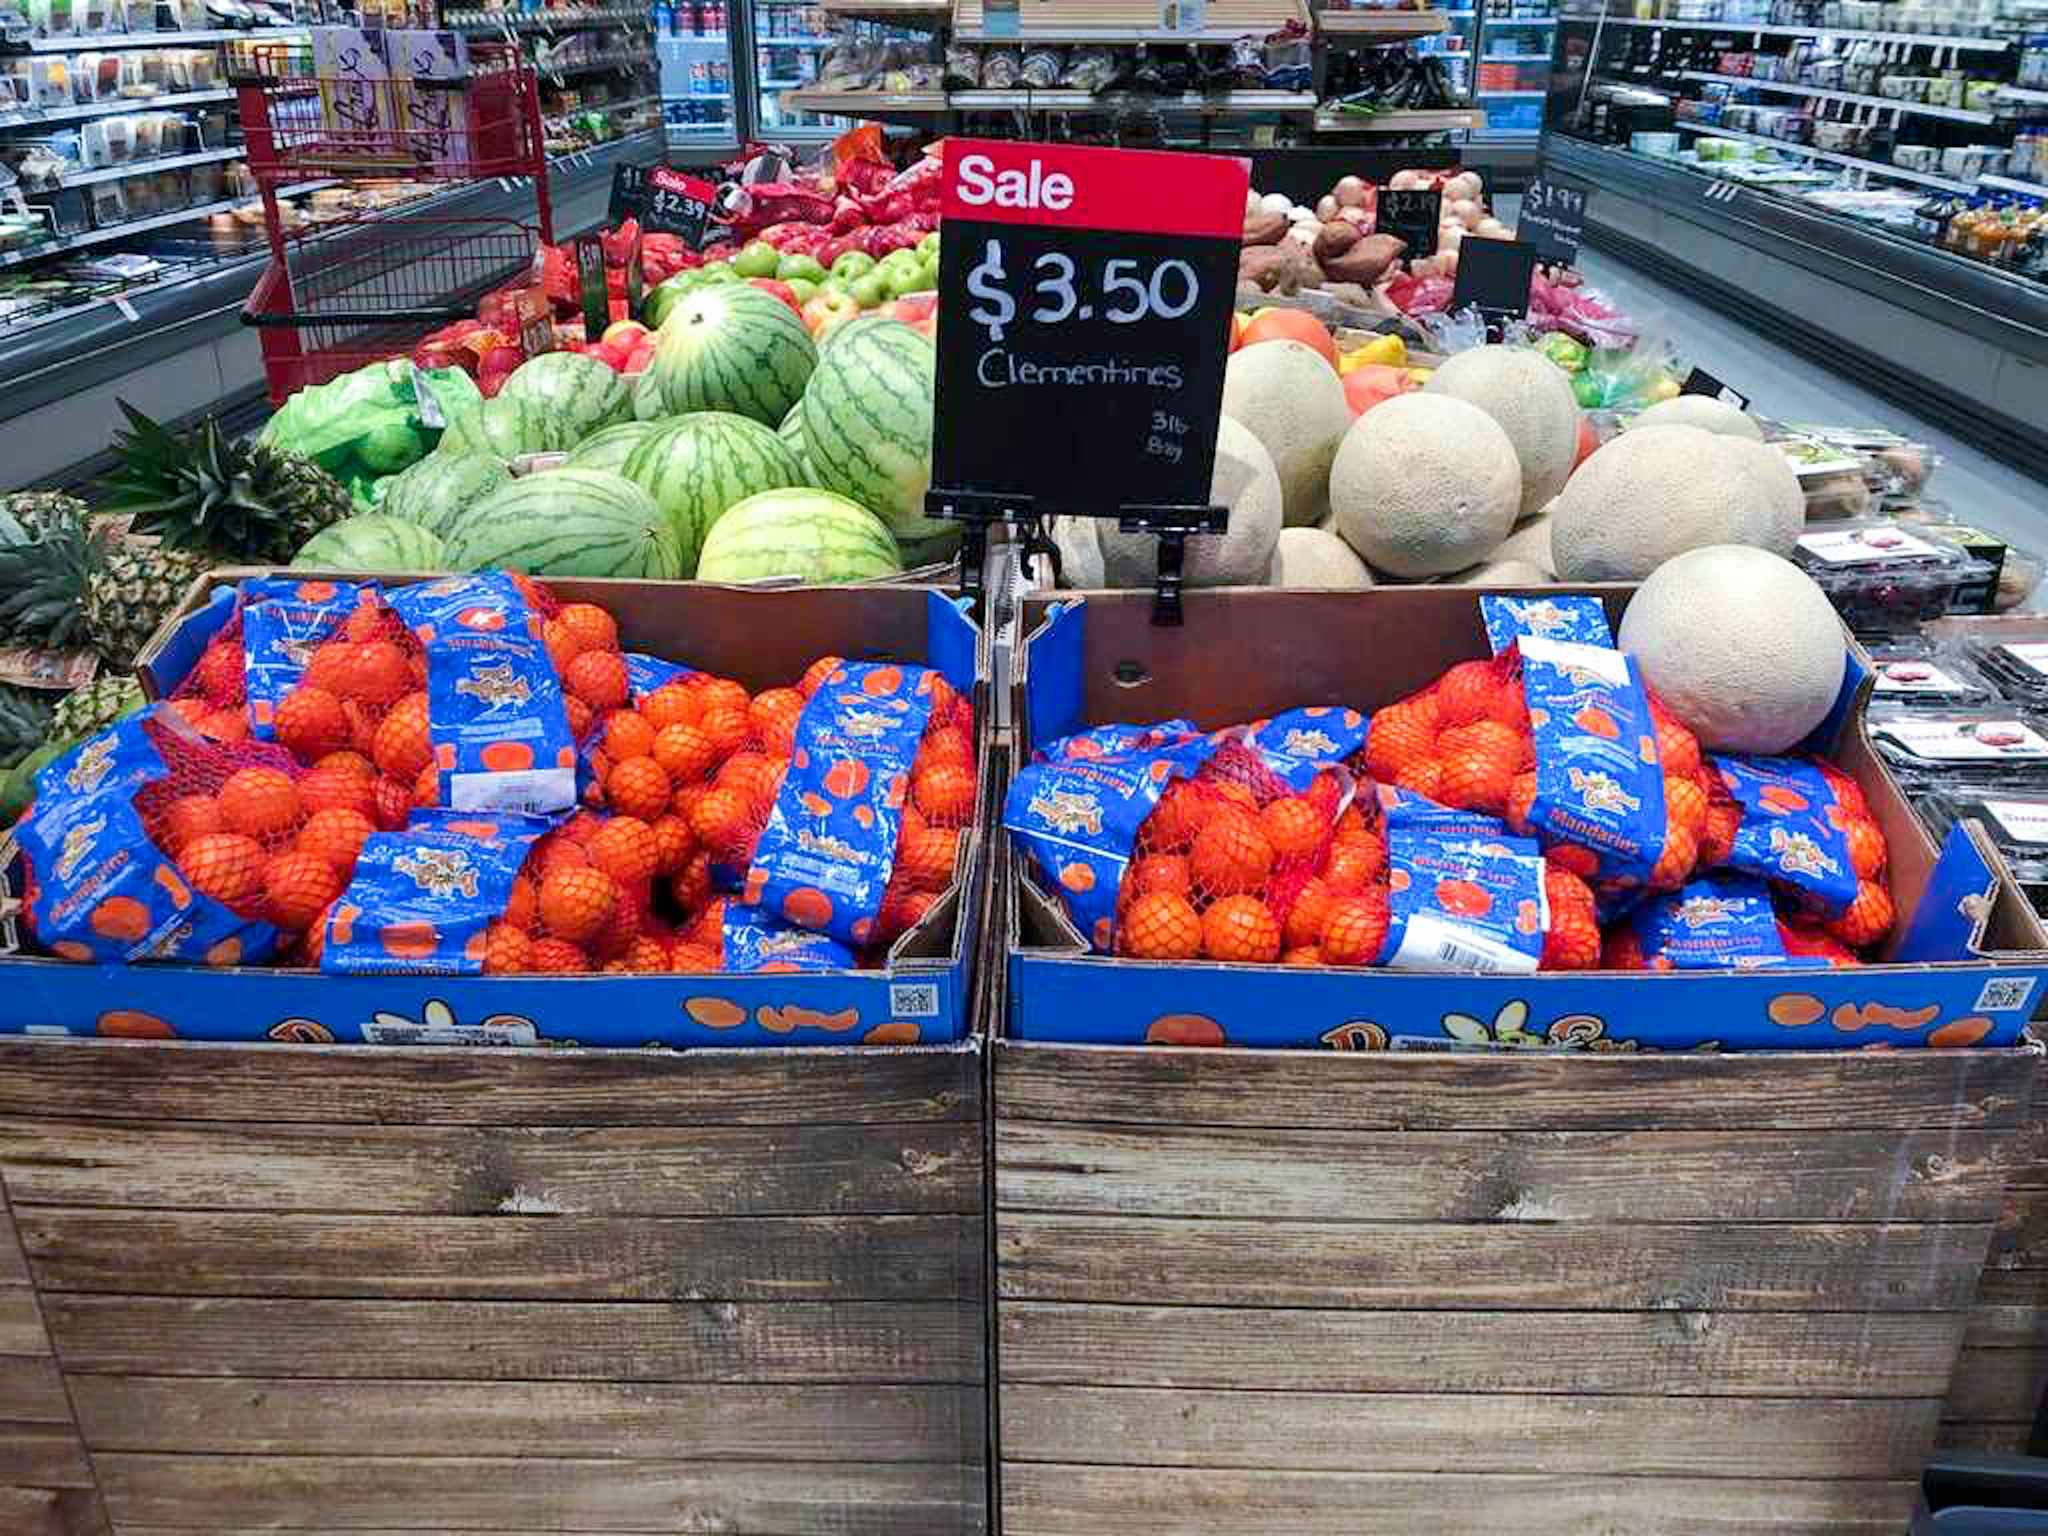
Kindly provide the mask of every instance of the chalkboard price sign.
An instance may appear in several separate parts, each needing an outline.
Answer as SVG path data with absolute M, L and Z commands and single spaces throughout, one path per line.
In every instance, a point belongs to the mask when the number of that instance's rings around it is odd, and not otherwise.
M 1543 262 L 1567 266 L 1575 262 L 1583 239 L 1587 191 L 1548 182 L 1538 178 L 1524 193 L 1517 220 L 1517 238 L 1535 245 Z
M 1532 243 L 1468 236 L 1458 247 L 1458 264 L 1450 310 L 1454 313 L 1468 306 L 1476 306 L 1491 325 L 1528 315 L 1532 284 L 1539 256 Z
M 1426 258 L 1436 255 L 1441 217 L 1442 192 L 1439 188 L 1394 190 L 1381 188 L 1376 195 L 1375 232 L 1393 235 L 1405 241 L 1404 259 Z
M 1063 514 L 1111 518 L 1162 536 L 1162 612 L 1177 613 L 1179 532 L 1221 531 L 1225 515 L 1209 501 L 1248 174 L 1245 161 L 1225 157 L 952 138 L 946 142 L 931 514 L 982 523 Z
M 1680 385 L 1680 394 L 1707 396 L 1735 406 L 1739 409 L 1747 409 L 1748 398 L 1703 369 L 1694 367 Z

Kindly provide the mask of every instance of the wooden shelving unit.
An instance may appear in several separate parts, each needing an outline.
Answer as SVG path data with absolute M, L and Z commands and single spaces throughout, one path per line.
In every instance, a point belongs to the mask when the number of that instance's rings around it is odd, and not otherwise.
M 1318 31 L 1329 35 L 1401 38 L 1437 35 L 1450 29 L 1446 14 L 1436 10 L 1423 11 L 1376 9 L 1325 9 L 1316 14 L 1315 24 Z

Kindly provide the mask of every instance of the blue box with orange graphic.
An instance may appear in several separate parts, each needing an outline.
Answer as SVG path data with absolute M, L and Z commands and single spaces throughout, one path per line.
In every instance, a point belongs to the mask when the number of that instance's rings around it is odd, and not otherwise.
M 965 839 L 954 886 L 890 950 L 884 968 L 675 975 L 337 975 L 268 968 L 74 963 L 21 952 L 10 916 L 20 883 L 11 845 L 0 846 L 0 1033 L 106 1035 L 204 1040 L 486 1045 L 715 1046 L 905 1045 L 956 1042 L 972 1034 L 971 981 L 984 905 L 984 838 L 977 829 Z M 561 601 L 595 603 L 614 615 L 625 647 L 735 678 L 753 690 L 787 685 L 822 655 L 929 665 L 974 701 L 980 784 L 989 780 L 986 640 L 957 601 L 930 589 L 876 586 L 774 591 L 693 584 L 558 579 L 547 586 Z M 204 578 L 140 660 L 146 693 L 168 696 L 234 612 L 234 585 L 257 571 L 223 571 Z
M 1936 848 L 1869 747 L 1860 725 L 1864 669 L 1852 646 L 1850 672 L 1834 714 L 1808 745 L 1856 779 L 1889 845 L 1898 924 L 1876 963 L 1846 968 L 1476 975 L 1133 959 L 1093 954 L 1059 902 L 1031 879 L 1025 859 L 1005 853 L 996 904 L 1008 920 L 1006 1034 L 1033 1042 L 1435 1050 L 1477 1047 L 1635 1051 L 2011 1046 L 2048 993 L 2048 935 L 1990 845 L 1965 826 Z M 1012 697 L 1019 763 L 1038 745 L 1102 725 L 1183 718 L 1208 731 L 1304 706 L 1339 706 L 1367 713 L 1426 686 L 1453 663 L 1491 655 L 1474 589 L 1412 586 L 1353 593 L 1221 589 L 1186 593 L 1184 627 L 1154 627 L 1149 593 L 1028 598 L 1021 614 Z M 1617 624 L 1633 588 L 1589 587 Z

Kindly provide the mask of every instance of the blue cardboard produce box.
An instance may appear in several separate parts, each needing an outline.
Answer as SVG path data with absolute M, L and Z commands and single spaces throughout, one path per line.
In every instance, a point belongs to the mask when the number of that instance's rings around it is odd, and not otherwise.
M 959 880 L 927 917 L 897 942 L 884 969 L 673 976 L 330 976 L 302 970 L 79 964 L 22 953 L 6 915 L 21 884 L 10 843 L 0 848 L 0 1033 L 99 1035 L 198 1040 L 497 1045 L 720 1046 L 912 1045 L 960 1041 L 973 1032 L 970 984 L 981 916 L 986 833 L 977 827 L 965 838 Z M 956 602 L 933 590 L 882 586 L 776 590 L 629 581 L 551 580 L 547 587 L 564 602 L 594 602 L 614 615 L 624 647 L 736 678 L 752 691 L 791 684 L 820 655 L 905 661 L 932 666 L 974 701 L 982 784 L 990 774 L 986 640 Z M 154 698 L 169 695 L 233 612 L 234 582 L 262 571 L 223 571 L 204 578 L 140 660 L 145 690 Z
M 1058 900 L 1036 884 L 1023 857 L 1006 858 L 997 907 L 1008 914 L 1006 1035 L 1017 1041 L 1357 1049 L 1556 1048 L 1613 1051 L 2003 1046 L 2015 1043 L 2044 995 L 2048 934 L 1979 830 L 1967 824 L 1936 849 L 1870 749 L 1860 725 L 1864 670 L 1854 652 L 1841 703 L 1812 745 L 1858 781 L 1889 843 L 1892 892 L 1900 917 L 1880 963 L 1845 969 L 1473 975 L 1123 959 L 1092 954 Z M 1349 593 L 1222 589 L 1187 593 L 1184 627 L 1154 627 L 1149 592 L 1030 597 L 1023 608 L 1013 690 L 1019 764 L 1040 744 L 1095 725 L 1186 718 L 1209 730 L 1304 706 L 1337 705 L 1370 712 L 1429 684 L 1452 663 L 1490 655 L 1474 588 L 1408 587 Z M 1617 622 L 1633 588 L 1591 588 Z

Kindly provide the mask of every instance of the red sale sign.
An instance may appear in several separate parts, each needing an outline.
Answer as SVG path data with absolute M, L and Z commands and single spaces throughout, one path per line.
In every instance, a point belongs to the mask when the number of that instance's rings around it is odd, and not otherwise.
M 1240 238 L 1249 183 L 1248 162 L 1231 157 L 954 138 L 944 144 L 944 219 L 1231 239 Z

